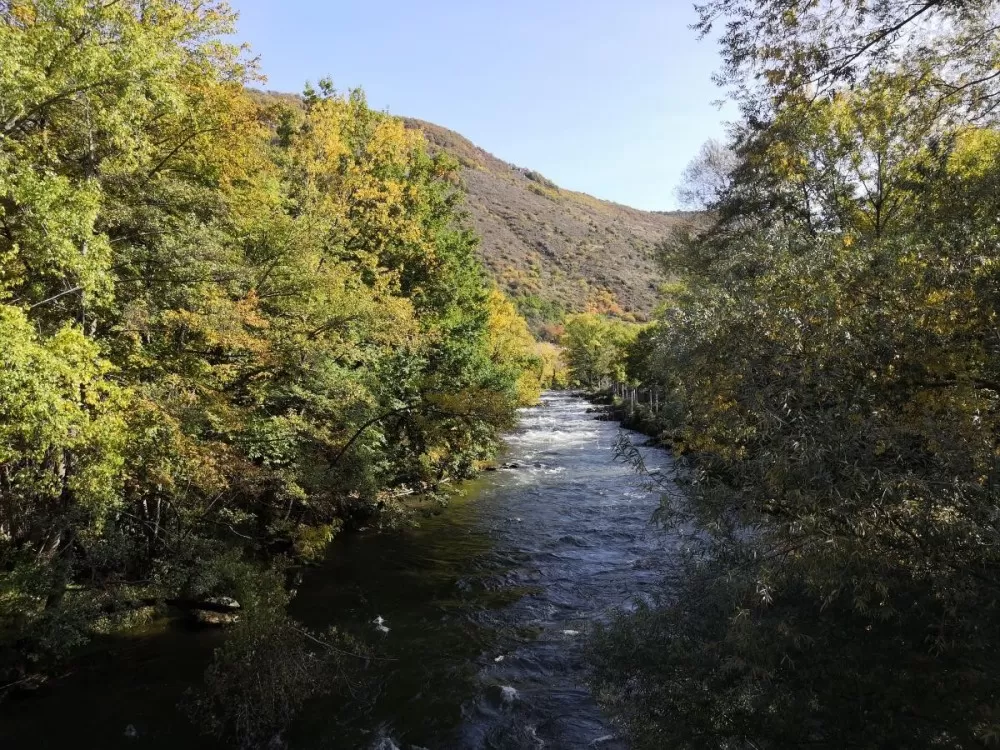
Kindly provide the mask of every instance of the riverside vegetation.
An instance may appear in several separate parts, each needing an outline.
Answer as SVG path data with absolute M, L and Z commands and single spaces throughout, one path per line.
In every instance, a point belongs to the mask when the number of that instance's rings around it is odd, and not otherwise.
M 188 0 L 15 0 L 0 3 L 0 686 L 0 698 L 55 668 L 92 634 L 121 628 L 163 606 L 226 609 L 238 601 L 240 617 L 192 705 L 209 729 L 245 745 L 266 742 L 306 697 L 329 684 L 358 653 L 336 633 L 311 633 L 285 615 L 287 567 L 318 558 L 333 535 L 347 526 L 395 523 L 407 513 L 402 497 L 414 492 L 435 498 L 443 482 L 470 474 L 495 450 L 517 407 L 533 401 L 553 368 L 552 351 L 536 357 L 533 338 L 512 304 L 489 283 L 475 255 L 476 237 L 463 226 L 455 163 L 444 154 L 430 156 L 420 133 L 368 107 L 361 92 L 339 94 L 325 81 L 293 104 L 253 94 L 256 70 L 243 49 L 220 40 L 233 31 L 234 15 L 223 3 Z
M 94 634 L 118 630 L 173 607 L 240 614 L 187 707 L 204 729 L 246 748 L 269 744 L 306 698 L 341 686 L 352 692 L 365 647 L 337 631 L 313 632 L 287 616 L 293 568 L 317 559 L 341 529 L 402 523 L 412 493 L 433 499 L 492 455 L 519 407 L 548 385 L 574 383 L 654 396 L 637 417 L 676 449 L 676 474 L 666 478 L 658 520 L 685 539 L 687 555 L 658 598 L 600 628 L 591 644 L 594 692 L 636 748 L 987 747 L 1000 743 L 998 615 L 1000 440 L 1000 224 L 1000 9 L 994 0 L 705 0 L 700 30 L 722 29 L 723 81 L 742 109 L 727 144 L 709 144 L 690 169 L 684 195 L 699 212 L 658 247 L 666 284 L 652 324 L 639 325 L 653 305 L 652 272 L 578 282 L 605 243 L 586 197 L 565 195 L 538 174 L 496 167 L 519 204 L 577 208 L 580 237 L 556 221 L 535 258 L 532 233 L 521 250 L 490 265 L 515 304 L 488 281 L 462 213 L 453 134 L 369 110 L 360 92 L 337 93 L 327 81 L 297 97 L 263 96 L 246 51 L 222 41 L 235 19 L 225 4 L 187 0 L 9 0 L 0 9 L 0 699 L 61 667 Z M 662 224 L 645 216 L 641 234 L 618 236 L 645 270 L 645 242 Z M 542 267 L 555 246 L 577 246 L 581 255 L 557 272 Z M 539 332 L 565 346 L 568 373 L 553 345 L 536 346 L 517 306 Z M 487 179 L 484 154 L 470 152 L 465 179 Z M 484 197 L 472 209 L 486 227 L 493 216 Z
M 688 172 L 687 196 L 707 209 L 699 222 L 660 245 L 661 258 L 673 276 L 655 323 L 630 347 L 605 352 L 632 385 L 666 394 L 655 425 L 680 449 L 676 480 L 683 492 L 665 492 L 659 519 L 688 538 L 689 560 L 682 576 L 673 575 L 660 600 L 620 616 L 594 639 L 595 688 L 638 748 L 963 748 L 996 746 L 1000 739 L 1000 577 L 1000 251 L 1000 32 L 996 2 L 947 0 L 904 1 L 709 0 L 700 6 L 702 32 L 721 29 L 722 75 L 743 111 L 726 144 L 710 144 Z

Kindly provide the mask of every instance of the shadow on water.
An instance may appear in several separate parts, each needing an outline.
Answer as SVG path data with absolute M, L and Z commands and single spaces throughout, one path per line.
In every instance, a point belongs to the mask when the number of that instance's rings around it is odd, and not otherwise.
M 368 712 L 347 722 L 337 706 L 317 700 L 291 736 L 293 747 L 375 747 L 380 733 L 401 747 L 492 749 L 622 747 L 586 689 L 583 644 L 587 629 L 613 609 L 652 593 L 675 552 L 669 539 L 649 524 L 659 497 L 612 455 L 618 425 L 594 420 L 583 400 L 562 394 L 546 394 L 541 407 L 524 411 L 504 460 L 519 468 L 490 475 L 471 486 L 466 496 L 417 528 L 393 534 L 342 538 L 324 566 L 307 577 L 293 606 L 296 616 L 312 625 L 360 622 L 376 640 L 379 655 L 393 660 L 375 663 L 380 689 Z M 645 451 L 650 468 L 666 466 L 668 454 L 653 449 Z M 390 632 L 376 635 L 375 617 L 383 617 Z
M 216 748 L 217 744 L 202 736 L 177 706 L 189 686 L 200 684 L 202 674 L 222 636 L 219 630 L 196 629 L 176 622 L 163 622 L 122 635 L 97 637 L 68 674 L 26 695 L 11 698 L 0 705 L 0 746 L 3 750 L 55 748 L 77 748 L 173 750 L 180 747 L 192 750 Z
M 341 698 L 314 699 L 287 736 L 291 748 L 409 748 L 489 750 L 623 748 L 586 689 L 583 641 L 588 628 L 615 607 L 652 593 L 674 552 L 668 539 L 649 525 L 658 497 L 611 455 L 619 427 L 592 419 L 583 400 L 564 394 L 546 394 L 541 407 L 523 411 L 505 459 L 519 468 L 490 474 L 473 483 L 440 514 L 422 520 L 418 527 L 390 533 L 345 536 L 335 542 L 325 563 L 304 577 L 291 613 L 312 628 L 334 625 L 365 639 L 378 657 L 370 665 L 374 688 L 347 706 Z M 0 705 L 0 747 L 206 748 L 214 745 L 197 736 L 175 706 L 187 687 L 198 682 L 220 635 L 166 630 L 110 640 L 78 672 L 43 697 Z M 654 467 L 670 461 L 665 452 L 649 450 L 646 458 Z M 129 723 L 139 731 L 138 739 L 124 737 Z M 389 632 L 378 632 L 374 619 L 381 616 Z
M 503 586 L 504 571 L 496 566 L 491 536 L 475 527 L 472 492 L 453 501 L 444 514 L 423 520 L 418 528 L 392 534 L 346 537 L 336 544 L 325 564 L 306 578 L 292 607 L 293 616 L 311 626 L 323 627 L 333 623 L 355 628 L 359 624 L 378 659 L 369 666 L 375 672 L 376 694 L 371 710 L 349 717 L 321 699 L 312 704 L 290 738 L 294 747 L 359 747 L 372 741 L 380 726 L 405 727 L 409 742 L 429 742 L 441 737 L 462 721 L 462 704 L 477 688 L 477 658 L 494 649 L 501 635 L 482 613 L 505 606 L 532 591 L 531 586 Z M 388 633 L 379 633 L 374 618 L 383 617 Z

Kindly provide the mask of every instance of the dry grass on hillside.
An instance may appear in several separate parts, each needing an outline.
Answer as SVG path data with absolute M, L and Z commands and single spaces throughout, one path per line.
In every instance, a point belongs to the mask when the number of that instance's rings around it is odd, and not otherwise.
M 653 257 L 653 246 L 679 224 L 689 219 L 691 214 L 641 211 L 561 188 L 537 172 L 504 162 L 453 131 L 424 121 L 407 119 L 407 127 L 422 130 L 432 150 L 446 151 L 461 164 L 470 222 L 482 239 L 479 252 L 492 277 L 513 298 L 537 335 L 548 336 L 568 312 L 599 311 L 628 320 L 645 321 L 653 310 L 663 276 Z M 303 100 L 298 95 L 254 91 L 254 95 L 262 102 L 301 106 Z
M 641 211 L 559 188 L 537 172 L 507 164 L 448 129 L 418 120 L 407 120 L 408 126 L 422 130 L 432 147 L 448 152 L 461 163 L 471 222 L 482 238 L 481 254 L 491 273 L 527 314 L 536 329 L 568 312 L 591 310 L 608 313 L 627 319 L 646 320 L 655 305 L 662 274 L 653 259 L 653 246 L 689 215 Z

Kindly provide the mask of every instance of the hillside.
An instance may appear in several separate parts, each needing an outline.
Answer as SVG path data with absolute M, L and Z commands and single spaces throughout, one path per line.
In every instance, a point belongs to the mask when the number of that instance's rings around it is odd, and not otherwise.
M 481 238 L 479 253 L 493 278 L 515 302 L 537 336 L 549 337 L 549 326 L 560 322 L 567 313 L 591 310 L 630 320 L 645 321 L 653 310 L 662 276 L 653 258 L 653 246 L 690 214 L 683 212 L 645 212 L 559 187 L 537 172 L 501 160 L 452 130 L 417 119 L 403 118 L 407 127 L 422 131 L 432 150 L 447 152 L 461 164 L 461 178 L 467 193 L 466 209 L 472 226 Z M 293 94 L 253 91 L 258 101 L 301 106 L 301 97 Z
M 565 313 L 591 309 L 629 319 L 645 320 L 655 305 L 661 275 L 652 257 L 652 249 L 686 214 L 641 211 L 563 189 L 536 172 L 504 162 L 454 132 L 421 120 L 407 119 L 407 126 L 422 130 L 432 148 L 448 152 L 461 163 L 471 222 L 482 239 L 480 254 L 493 276 L 515 301 L 536 332 L 544 330 L 546 323 L 558 321 Z

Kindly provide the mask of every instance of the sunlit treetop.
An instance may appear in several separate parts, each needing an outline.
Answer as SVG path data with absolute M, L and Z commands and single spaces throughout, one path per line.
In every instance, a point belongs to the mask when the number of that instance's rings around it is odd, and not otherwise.
M 1000 25 L 1000 5 L 994 0 L 843 0 L 839 2 L 817 2 L 813 0 L 711 0 L 696 6 L 699 18 L 696 28 L 705 36 L 718 35 L 723 63 L 716 80 L 735 94 L 749 115 L 766 116 L 766 105 L 793 95 L 813 96 L 831 87 L 854 85 L 872 71 L 904 67 L 934 82 L 938 96 L 961 97 L 984 115 L 995 111 L 1000 94 L 998 29 Z

